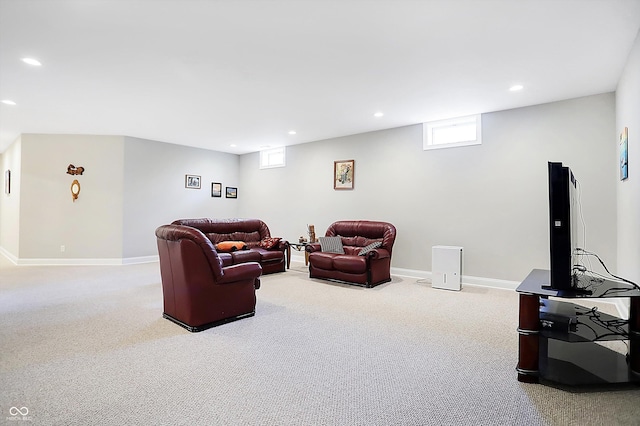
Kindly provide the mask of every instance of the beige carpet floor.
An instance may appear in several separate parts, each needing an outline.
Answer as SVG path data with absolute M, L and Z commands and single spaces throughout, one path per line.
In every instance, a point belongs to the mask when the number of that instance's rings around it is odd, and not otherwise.
M 516 381 L 518 300 L 516 292 L 466 286 L 460 292 L 432 289 L 428 283 L 396 276 L 391 283 L 368 289 L 310 279 L 300 263 L 287 272 L 263 277 L 255 316 L 198 333 L 191 333 L 162 318 L 162 296 L 158 264 L 79 267 L 18 267 L 0 261 L 0 423 L 15 424 L 29 419 L 31 424 L 74 425 L 158 424 L 179 425 L 640 425 L 640 388 L 570 392 L 542 385 L 524 384 Z

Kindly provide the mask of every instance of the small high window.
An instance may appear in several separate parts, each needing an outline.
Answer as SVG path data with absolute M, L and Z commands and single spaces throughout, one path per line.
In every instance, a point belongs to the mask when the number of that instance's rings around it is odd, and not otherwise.
M 285 166 L 285 147 L 276 148 L 260 151 L 260 169 L 272 168 Z
M 433 149 L 474 145 L 481 144 L 481 114 L 477 115 L 423 123 L 423 150 Z

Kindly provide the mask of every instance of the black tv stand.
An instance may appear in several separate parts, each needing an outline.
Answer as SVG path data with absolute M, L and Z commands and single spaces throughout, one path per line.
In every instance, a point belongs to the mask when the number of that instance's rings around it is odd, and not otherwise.
M 558 289 L 553 287 L 549 285 L 542 285 L 540 289 L 554 291 L 558 292 L 558 297 L 565 297 L 570 298 L 580 296 L 589 296 L 594 293 L 590 290 L 582 288 Z
M 544 383 L 561 386 L 640 384 L 640 289 L 626 283 L 603 281 L 593 288 L 592 293 L 566 292 L 546 288 L 550 274 L 548 270 L 534 269 L 516 289 L 519 294 L 519 349 L 517 370 L 519 382 Z M 607 298 L 630 298 L 630 320 L 623 320 L 614 316 L 575 304 L 571 300 Z M 629 341 L 628 357 L 597 342 L 617 340 Z

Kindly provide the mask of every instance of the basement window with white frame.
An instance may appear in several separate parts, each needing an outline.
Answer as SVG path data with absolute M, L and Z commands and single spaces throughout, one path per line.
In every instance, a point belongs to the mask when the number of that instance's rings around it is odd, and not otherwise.
M 423 149 L 426 150 L 474 145 L 478 145 L 482 143 L 482 137 L 481 114 L 476 115 L 449 119 L 423 123 Z
M 274 148 L 260 151 L 260 169 L 264 169 L 280 167 L 285 167 L 285 147 L 277 147 L 279 148 Z

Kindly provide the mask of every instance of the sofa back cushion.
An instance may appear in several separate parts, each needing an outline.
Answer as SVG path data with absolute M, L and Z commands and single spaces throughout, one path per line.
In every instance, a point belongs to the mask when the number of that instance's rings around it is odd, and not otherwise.
M 381 248 L 386 249 L 390 254 L 394 243 L 396 235 L 396 228 L 391 224 L 386 222 L 372 221 L 337 221 L 330 225 L 326 232 L 325 236 L 340 236 L 344 246 L 365 247 L 376 242 L 381 242 Z
M 270 237 L 270 233 L 269 229 L 265 223 L 258 219 L 220 219 L 200 218 L 198 219 L 180 219 L 171 223 L 176 224 L 190 226 L 198 229 L 205 234 L 214 245 L 224 241 L 243 241 L 250 247 L 257 246 L 262 239 Z
M 249 248 L 252 244 L 250 243 L 257 243 L 261 240 L 258 231 L 254 232 L 237 232 L 218 234 L 220 233 L 203 232 L 210 240 L 214 245 L 229 241 L 241 241 L 245 243 Z

